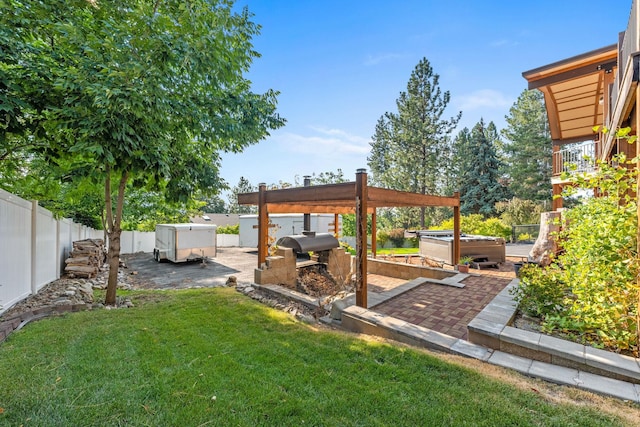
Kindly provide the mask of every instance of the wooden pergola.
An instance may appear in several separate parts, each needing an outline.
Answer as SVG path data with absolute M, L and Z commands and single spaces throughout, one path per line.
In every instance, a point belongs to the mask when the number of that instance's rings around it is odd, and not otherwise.
M 335 229 L 338 230 L 338 214 L 356 214 L 356 305 L 367 309 L 367 215 L 372 214 L 372 251 L 375 258 L 376 250 L 376 209 L 387 207 L 452 207 L 454 211 L 454 263 L 458 262 L 460 254 L 460 201 L 458 192 L 451 197 L 419 194 L 367 186 L 367 175 L 365 169 L 358 169 L 355 182 L 272 190 L 266 190 L 266 184 L 260 184 L 258 192 L 238 194 L 238 203 L 242 205 L 258 205 L 258 268 L 262 267 L 266 260 L 268 247 L 267 243 L 269 222 L 268 213 L 301 213 L 306 214 L 331 213 L 335 215 Z

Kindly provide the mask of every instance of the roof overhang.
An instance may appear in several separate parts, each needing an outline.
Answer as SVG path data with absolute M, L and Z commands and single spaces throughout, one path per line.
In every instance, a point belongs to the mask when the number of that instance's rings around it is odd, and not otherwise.
M 544 94 L 552 139 L 557 143 L 567 143 L 596 138 L 592 127 L 603 124 L 603 118 L 606 75 L 610 73 L 614 73 L 617 67 L 618 48 L 615 44 L 524 72 L 523 77 L 529 82 L 528 89 L 538 89 Z

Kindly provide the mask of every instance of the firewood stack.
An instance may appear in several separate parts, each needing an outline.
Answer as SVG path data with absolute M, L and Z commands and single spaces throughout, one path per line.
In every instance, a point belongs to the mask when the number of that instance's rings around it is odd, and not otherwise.
M 66 264 L 65 271 L 69 277 L 73 278 L 77 277 L 84 278 L 94 278 L 103 264 L 105 259 L 105 252 L 104 241 L 101 239 L 86 239 L 73 242 L 73 249 L 70 253 L 70 255 L 65 261 Z

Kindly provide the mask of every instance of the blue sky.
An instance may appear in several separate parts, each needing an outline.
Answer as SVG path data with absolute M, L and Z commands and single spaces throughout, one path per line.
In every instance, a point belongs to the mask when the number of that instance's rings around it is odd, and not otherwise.
M 412 0 L 383 1 L 265 0 L 237 0 L 237 7 L 247 6 L 254 15 L 253 21 L 262 26 L 261 34 L 254 38 L 254 47 L 263 57 L 256 59 L 247 77 L 252 81 L 254 91 L 263 92 L 270 88 L 280 91 L 277 112 L 287 120 L 286 126 L 274 132 L 266 139 L 238 154 L 223 154 L 221 176 L 233 187 L 242 175 L 255 185 L 259 183 L 293 182 L 296 176 L 342 169 L 347 179 L 355 179 L 355 169 L 366 168 L 370 141 L 378 117 L 388 111 L 396 111 L 395 101 L 406 86 L 412 71 L 421 58 L 426 57 L 440 78 L 440 88 L 451 93 L 448 118 L 462 110 L 461 127 L 471 127 L 481 119 L 493 121 L 500 130 L 506 126 L 505 116 L 526 85 L 522 72 L 617 42 L 618 33 L 626 28 L 632 0 L 552 0 L 521 1 L 465 0 L 452 1 Z

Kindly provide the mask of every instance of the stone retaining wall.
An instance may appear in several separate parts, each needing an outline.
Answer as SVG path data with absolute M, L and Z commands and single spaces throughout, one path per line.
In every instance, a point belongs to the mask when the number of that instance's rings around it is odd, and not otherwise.
M 412 280 L 419 277 L 442 280 L 456 275 L 458 273 L 442 269 L 430 267 L 425 267 L 416 265 L 393 262 L 369 258 L 367 261 L 367 273 L 373 274 L 377 274 L 401 279 Z

